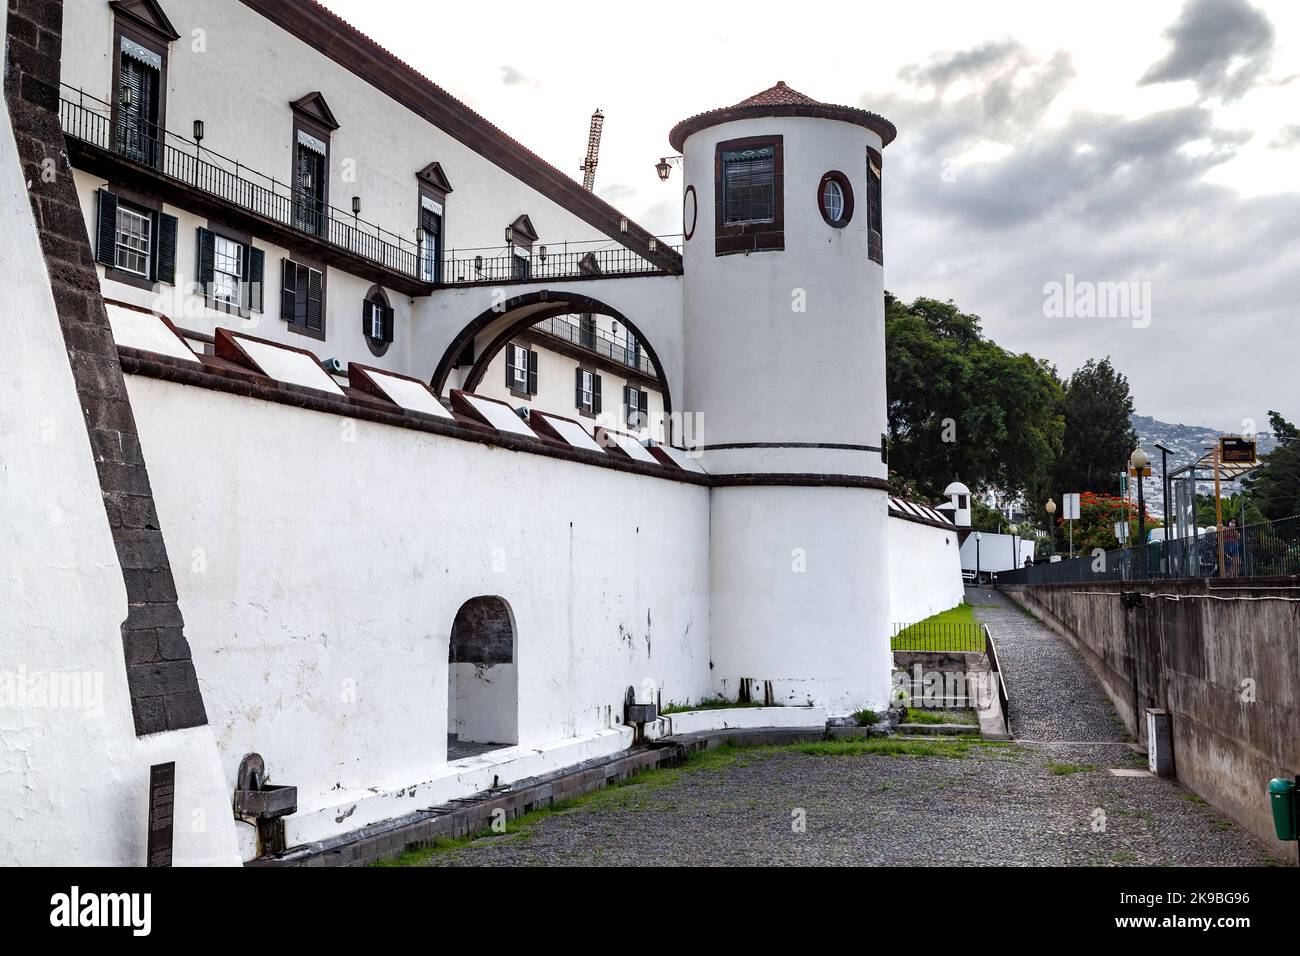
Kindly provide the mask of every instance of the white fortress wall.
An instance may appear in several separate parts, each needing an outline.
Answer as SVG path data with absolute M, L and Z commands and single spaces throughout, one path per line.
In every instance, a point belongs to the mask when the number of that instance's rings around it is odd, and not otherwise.
M 219 743 L 228 793 L 244 753 L 262 753 L 271 782 L 298 786 L 300 819 L 373 792 L 412 788 L 405 812 L 437 802 L 414 786 L 446 772 L 449 636 L 458 607 L 475 596 L 499 596 L 509 604 L 515 627 L 515 666 L 478 675 L 517 684 L 518 745 L 527 748 L 592 738 L 621 723 L 624 691 L 633 685 L 642 699 L 662 687 L 664 700 L 695 700 L 709 693 L 709 489 L 693 485 L 128 374 L 127 380 L 211 725 Z M 340 833 L 364 823 L 360 812 L 331 826 Z M 289 817 L 289 843 L 304 834 Z

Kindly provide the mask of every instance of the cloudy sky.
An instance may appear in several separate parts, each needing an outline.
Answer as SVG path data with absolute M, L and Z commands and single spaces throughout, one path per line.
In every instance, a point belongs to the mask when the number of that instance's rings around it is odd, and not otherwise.
M 563 170 L 578 176 L 590 112 L 600 106 L 607 118 L 596 192 L 662 235 L 680 232 L 680 170 L 665 186 L 653 170 L 674 122 L 694 113 L 735 102 L 780 80 L 817 99 L 872 108 L 896 122 L 900 135 L 885 157 L 886 287 L 899 296 L 948 298 L 983 317 L 986 332 L 1003 346 L 1048 358 L 1064 375 L 1091 357 L 1109 355 L 1130 378 L 1139 413 L 1234 431 L 1274 407 L 1300 417 L 1300 3 L 1289 0 L 1094 0 L 1086 2 L 914 0 L 904 4 L 751 1 L 741 23 L 734 4 L 568 3 L 413 4 L 381 0 L 325 0 L 334 10 Z M 1077 283 L 1149 283 L 1150 319 L 1046 315 L 1044 287 L 1069 275 Z

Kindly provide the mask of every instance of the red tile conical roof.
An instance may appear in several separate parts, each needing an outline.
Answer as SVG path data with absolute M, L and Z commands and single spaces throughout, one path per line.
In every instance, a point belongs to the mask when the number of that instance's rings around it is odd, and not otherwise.
M 806 116 L 844 121 L 870 129 L 880 135 L 882 146 L 888 145 L 898 135 L 894 125 L 878 114 L 859 108 L 825 103 L 814 99 L 786 85 L 785 81 L 778 81 L 775 85 L 743 100 L 735 105 L 698 114 L 680 122 L 669 133 L 669 142 L 676 151 L 681 152 L 686 139 L 698 131 L 735 120 L 769 116 Z

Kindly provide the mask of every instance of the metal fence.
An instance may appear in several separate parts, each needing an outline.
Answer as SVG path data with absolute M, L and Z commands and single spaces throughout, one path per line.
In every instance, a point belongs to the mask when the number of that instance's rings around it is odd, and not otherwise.
M 419 245 L 352 214 L 325 204 L 318 198 L 279 181 L 154 124 L 115 118 L 110 104 L 66 85 L 60 104 L 61 124 L 66 135 L 146 168 L 166 178 L 197 189 L 280 224 L 317 237 L 337 247 L 413 277 L 419 277 L 421 263 Z
M 598 278 L 612 276 L 663 274 L 668 270 L 639 253 L 622 246 L 583 250 L 584 243 L 566 243 L 561 249 L 539 246 L 533 251 L 518 247 L 494 247 L 481 250 L 456 250 L 442 262 L 442 282 L 450 284 L 493 284 L 534 280 L 538 281 L 565 278 Z M 655 249 L 680 252 L 680 246 L 656 242 Z
M 1300 516 L 1277 521 L 1226 529 L 1223 533 L 1223 569 L 1220 575 L 1219 532 L 1211 531 L 1192 537 L 1114 550 L 996 574 L 997 583 L 1015 585 L 1090 582 L 1094 581 L 1224 577 L 1260 577 L 1300 575 Z
M 971 622 L 922 622 L 908 625 L 896 624 L 891 639 L 891 650 L 897 651 L 966 652 L 986 652 L 985 634 L 980 624 Z
M 561 317 L 550 317 L 537 323 L 533 328 L 538 331 L 552 335 L 631 368 L 653 376 L 659 374 L 644 349 L 625 339 L 620 339 L 603 329 L 586 329 Z

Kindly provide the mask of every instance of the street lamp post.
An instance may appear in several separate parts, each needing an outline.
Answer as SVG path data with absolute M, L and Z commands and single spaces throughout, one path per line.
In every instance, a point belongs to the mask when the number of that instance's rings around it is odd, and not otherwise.
M 1054 500 L 1049 499 L 1045 506 L 1045 509 L 1048 515 L 1052 546 L 1052 556 L 1056 555 L 1055 546 L 1055 531 L 1054 516 L 1057 510 L 1057 507 Z
M 1171 534 L 1170 491 L 1167 468 L 1168 454 L 1172 451 L 1159 443 L 1155 443 L 1155 447 L 1162 452 L 1162 482 L 1163 516 L 1164 527 L 1162 552 L 1163 558 L 1163 564 L 1166 569 L 1171 569 L 1170 538 Z
M 1012 563 L 1011 567 L 1013 571 L 1017 569 L 1019 565 L 1018 546 L 1018 533 L 1019 529 L 1017 524 L 1011 523 L 1008 529 L 1012 538 L 1011 544 L 1012 548 Z
M 1138 493 L 1138 523 L 1139 571 L 1146 577 L 1146 519 L 1144 497 L 1144 479 L 1150 472 L 1148 457 L 1140 446 L 1131 454 L 1130 461 L 1131 474 L 1136 478 Z

